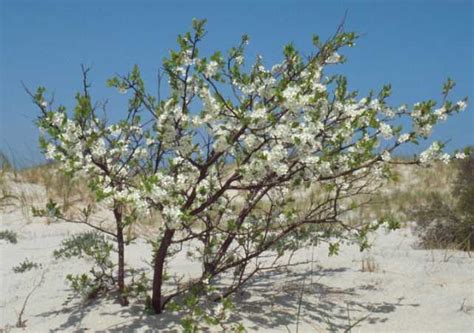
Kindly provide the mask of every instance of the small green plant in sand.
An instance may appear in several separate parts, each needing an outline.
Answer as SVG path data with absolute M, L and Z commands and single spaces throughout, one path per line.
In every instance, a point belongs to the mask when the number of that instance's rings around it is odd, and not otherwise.
M 18 236 L 16 232 L 9 230 L 2 230 L 4 231 L 0 231 L 0 240 L 5 240 L 13 244 L 16 244 L 18 240 L 17 239 Z
M 68 274 L 66 278 L 70 283 L 73 290 L 81 295 L 86 299 L 91 299 L 96 298 L 99 294 L 108 290 L 115 284 L 114 270 L 115 264 L 111 261 L 110 256 L 114 250 L 112 245 L 103 234 L 95 231 L 91 231 L 74 235 L 62 241 L 60 248 L 54 251 L 53 255 L 57 259 L 68 259 L 72 257 L 84 258 L 92 261 L 94 265 L 88 274 L 85 273 L 76 275 L 72 274 Z
M 42 267 L 42 265 L 34 262 L 31 262 L 28 258 L 24 258 L 26 259 L 17 266 L 14 266 L 12 269 L 14 273 L 23 273 L 32 269 L 37 269 Z

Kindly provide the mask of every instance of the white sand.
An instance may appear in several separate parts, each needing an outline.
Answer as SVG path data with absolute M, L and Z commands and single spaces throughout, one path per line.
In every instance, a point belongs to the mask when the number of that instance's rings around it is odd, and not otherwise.
M 237 308 L 231 319 L 242 320 L 249 332 L 296 332 L 298 307 L 301 302 L 298 328 L 300 332 L 342 331 L 359 321 L 351 332 L 474 332 L 474 259 L 463 252 L 422 250 L 412 247 L 417 241 L 408 228 L 390 233 L 380 231 L 375 237 L 374 247 L 368 253 L 360 253 L 356 246 L 342 246 L 340 256 L 328 257 L 326 246 L 299 251 L 295 257 L 300 261 L 308 261 L 314 258 L 314 265 L 306 264 L 293 267 L 288 271 L 270 271 L 257 277 L 238 295 Z M 54 260 L 52 253 L 64 238 L 72 233 L 88 230 L 86 226 L 63 223 L 46 224 L 41 219 L 33 218 L 28 223 L 19 208 L 0 213 L 0 230 L 14 230 L 19 236 L 17 245 L 0 240 L 1 266 L 0 331 L 57 332 L 97 331 L 116 332 L 179 332 L 178 318 L 172 314 L 148 316 L 143 313 L 143 305 L 133 304 L 122 308 L 113 298 L 97 300 L 85 306 L 79 298 L 67 300 L 72 294 L 65 279 L 66 274 L 87 272 L 91 264 L 80 259 Z M 146 263 L 150 258 L 150 248 L 143 239 L 127 247 L 127 262 L 131 267 L 147 269 L 151 277 L 151 269 Z M 171 263 L 173 271 L 192 275 L 198 273 L 200 267 L 180 256 Z M 44 271 L 44 281 L 31 296 L 22 317 L 27 320 L 27 328 L 19 329 L 13 327 L 26 296 L 40 279 Z M 42 264 L 42 268 L 19 274 L 13 273 L 12 268 L 25 259 Z M 375 272 L 361 272 L 363 258 L 372 258 L 376 266 Z

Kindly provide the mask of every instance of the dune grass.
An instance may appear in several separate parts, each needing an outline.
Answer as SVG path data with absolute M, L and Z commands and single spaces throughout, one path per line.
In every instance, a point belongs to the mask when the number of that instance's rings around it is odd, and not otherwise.
M 93 195 L 87 186 L 87 179 L 73 178 L 61 172 L 55 164 L 45 164 L 22 169 L 14 168 L 15 163 L 8 160 L 7 156 L 0 152 L 0 209 L 6 209 L 10 206 L 20 207 L 26 220 L 31 220 L 31 209 L 36 205 L 45 203 L 51 199 L 58 203 L 65 212 L 94 202 Z M 433 193 L 440 193 L 447 201 L 451 200 L 450 187 L 454 177 L 454 166 L 441 163 L 435 163 L 432 168 L 425 168 L 399 165 L 394 168 L 395 176 L 386 186 L 378 191 L 376 195 L 371 197 L 371 204 L 356 209 L 343 217 L 346 223 L 356 225 L 367 221 L 378 220 L 388 215 L 394 216 L 402 222 L 406 222 L 409 217 L 407 213 L 414 205 L 423 205 Z M 160 214 L 156 212 L 151 212 L 147 215 L 142 217 L 126 231 L 127 237 L 130 239 L 140 235 L 149 233 L 152 229 L 159 227 L 161 219 Z M 296 193 L 292 193 L 294 208 L 303 210 L 310 204 L 311 198 L 316 199 L 322 191 L 315 185 Z M 360 196 L 357 203 L 367 200 L 369 196 Z M 244 203 L 237 200 L 234 204 L 243 204 Z M 229 164 L 228 171 L 232 170 L 233 166 Z M 264 209 L 265 200 L 260 203 Z

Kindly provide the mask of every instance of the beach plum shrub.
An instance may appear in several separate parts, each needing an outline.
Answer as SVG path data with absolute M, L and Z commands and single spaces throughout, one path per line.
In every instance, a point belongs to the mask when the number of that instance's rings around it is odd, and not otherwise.
M 68 112 L 64 106 L 53 106 L 42 88 L 31 94 L 40 111 L 38 126 L 42 130 L 41 145 L 47 158 L 58 162 L 66 173 L 86 176 L 98 203 L 112 210 L 117 221 L 114 233 L 119 245 L 119 282 L 123 275 L 123 228 L 142 219 L 154 217 L 153 266 L 151 305 L 156 313 L 169 309 L 182 309 L 187 303 L 190 316 L 183 323 L 189 331 L 195 331 L 193 315 L 212 321 L 212 305 L 224 301 L 262 270 L 280 265 L 285 256 L 310 244 L 328 243 L 332 254 L 337 254 L 341 240 L 356 242 L 365 248 L 368 234 L 382 224 L 398 225 L 390 219 L 372 222 L 346 223 L 346 215 L 368 203 L 362 199 L 374 193 L 392 177 L 391 166 L 398 164 L 410 164 L 424 167 L 437 160 L 447 163 L 455 157 L 443 152 L 444 143 L 436 141 L 412 159 L 398 160 L 393 156 L 400 148 L 429 138 L 434 126 L 466 108 L 466 99 L 451 102 L 449 95 L 455 84 L 450 78 L 441 89 L 440 102 L 426 100 L 410 105 L 390 106 L 391 85 L 387 85 L 363 97 L 349 89 L 347 77 L 327 72 L 345 62 L 344 49 L 355 45 L 358 35 L 344 31 L 343 24 L 326 40 L 313 35 L 311 53 L 303 56 L 292 43 L 284 46 L 280 62 L 269 66 L 261 55 L 253 59 L 245 58 L 249 37 L 244 35 L 238 44 L 226 52 L 203 53 L 200 46 L 206 34 L 205 20 L 194 20 L 192 31 L 178 36 L 178 47 L 164 59 L 159 82 L 167 84 L 166 95 L 150 93 L 136 65 L 129 74 L 108 79 L 108 85 L 129 98 L 119 121 L 112 121 L 106 115 L 107 104 L 93 100 L 87 70 L 83 68 L 83 90 L 76 95 L 76 107 Z M 199 262 L 202 268 L 198 278 L 171 272 L 172 257 L 184 250 L 188 259 Z M 273 253 L 274 260 L 267 262 L 259 259 L 266 253 Z M 124 291 L 123 281 L 119 290 Z

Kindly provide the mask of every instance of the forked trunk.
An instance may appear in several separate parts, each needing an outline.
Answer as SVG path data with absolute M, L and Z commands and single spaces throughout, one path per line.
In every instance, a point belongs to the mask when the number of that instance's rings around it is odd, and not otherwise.
M 229 235 L 224 242 L 215 256 L 212 261 L 204 264 L 204 271 L 203 275 L 205 278 L 209 278 L 214 276 L 216 274 L 216 270 L 217 266 L 220 262 L 223 257 L 227 252 L 232 242 L 235 238 L 235 236 L 233 235 Z

